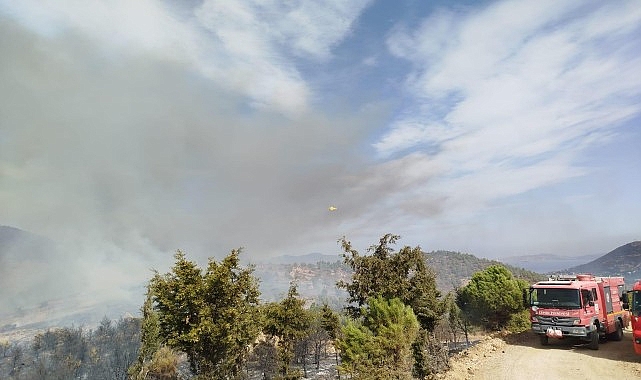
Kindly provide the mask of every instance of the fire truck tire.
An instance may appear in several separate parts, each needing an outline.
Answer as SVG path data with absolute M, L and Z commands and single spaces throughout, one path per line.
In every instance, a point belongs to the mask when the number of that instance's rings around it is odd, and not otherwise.
M 547 335 L 543 334 L 539 335 L 541 345 L 545 346 L 549 345 L 549 339 Z
M 623 330 L 620 322 L 618 320 L 616 323 L 616 331 L 608 335 L 608 337 L 610 340 L 617 341 L 621 341 L 623 338 Z
M 599 348 L 599 335 L 598 330 L 596 330 L 591 333 L 591 340 L 588 346 L 590 349 L 594 350 L 598 350 Z

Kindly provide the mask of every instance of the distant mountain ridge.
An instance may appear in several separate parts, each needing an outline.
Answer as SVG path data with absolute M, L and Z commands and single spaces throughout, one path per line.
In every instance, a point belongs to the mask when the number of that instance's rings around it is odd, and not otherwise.
M 52 249 L 54 244 L 51 240 L 29 232 L 10 226 L 0 225 L 0 260 L 3 258 L 13 254 L 13 252 L 19 250 L 21 257 L 27 256 L 36 257 L 39 255 Z
M 602 254 L 596 254 L 576 256 L 569 256 L 557 254 L 534 254 L 530 255 L 522 255 L 507 257 L 501 260 L 503 262 L 510 265 L 527 269 L 539 273 L 553 273 L 562 270 L 566 268 L 584 264 L 602 256 Z
M 8 226 L 0 225 L 0 249 L 3 249 L 5 247 L 9 247 L 13 241 L 20 238 L 25 232 L 17 228 Z
M 565 273 L 591 273 L 598 276 L 624 276 L 626 279 L 626 283 L 631 284 L 636 280 L 641 278 L 641 241 L 633 241 L 633 242 L 623 245 L 613 250 L 605 255 L 598 258 L 585 264 L 572 267 L 561 272 Z

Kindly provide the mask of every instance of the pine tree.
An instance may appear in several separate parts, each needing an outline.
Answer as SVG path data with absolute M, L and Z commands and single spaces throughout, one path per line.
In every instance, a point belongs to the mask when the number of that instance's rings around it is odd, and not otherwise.
M 468 284 L 464 287 L 458 290 L 456 302 L 468 320 L 487 329 L 495 330 L 506 327 L 514 314 L 518 314 L 524 309 L 523 300 L 523 292 L 529 285 L 523 280 L 514 278 L 511 272 L 502 265 L 493 265 L 482 271 L 475 273 Z
M 347 310 L 352 317 L 358 317 L 361 313 L 361 309 L 371 297 L 381 296 L 388 299 L 398 298 L 405 304 L 412 308 L 423 329 L 432 331 L 443 312 L 443 307 L 440 301 L 441 296 L 436 286 L 436 276 L 426 263 L 424 255 L 420 247 L 413 248 L 406 246 L 396 253 L 390 246 L 398 241 L 399 235 L 386 234 L 380 239 L 379 244 L 371 246 L 368 250 L 372 255 L 363 256 L 353 249 L 351 243 L 344 238 L 340 240 L 344 253 L 344 261 L 353 271 L 351 282 L 340 281 L 337 285 L 346 289 L 349 295 Z
M 335 312 L 326 304 L 321 309 L 322 316 L 321 323 L 322 328 L 326 331 L 334 346 L 335 350 L 335 354 L 336 364 L 339 365 L 339 357 L 338 350 L 337 339 L 340 333 L 340 320 L 339 315 Z
M 195 263 L 186 259 L 184 253 L 178 251 L 175 256 L 176 261 L 170 273 L 163 275 L 156 273 L 149 285 L 158 319 L 162 343 L 187 354 L 192 372 L 198 375 L 209 376 L 214 374 L 220 378 L 231 379 L 240 376 L 250 348 L 257 338 L 260 329 L 258 319 L 258 281 L 252 274 L 254 268 L 239 268 L 240 249 L 233 251 L 219 263 L 210 258 L 207 269 L 204 273 Z
M 412 379 L 412 344 L 415 340 L 419 331 L 419 323 L 411 308 L 405 305 L 397 298 L 389 300 L 379 296 L 369 300 L 362 319 L 357 321 L 351 320 L 342 328 L 342 336 L 339 340 L 342 361 L 341 370 L 350 375 L 352 379 Z
M 311 315 L 304 307 L 304 301 L 299 296 L 296 285 L 292 283 L 289 288 L 287 297 L 280 302 L 267 305 L 265 309 L 265 321 L 264 332 L 270 336 L 279 338 L 278 339 L 279 373 L 283 379 L 293 379 L 300 378 L 301 374 L 296 371 L 292 370 L 291 365 L 294 354 L 294 345 L 307 334 L 311 321 Z
M 148 284 L 145 302 L 141 308 L 142 314 L 142 318 L 140 338 L 141 344 L 138 354 L 138 360 L 130 367 L 129 372 L 130 378 L 144 380 L 146 376 L 146 370 L 155 353 L 160 349 L 162 340 L 160 334 L 160 328 L 158 314 L 154 309 L 153 304 L 152 288 Z
M 443 367 L 431 368 L 427 361 L 429 357 L 442 353 L 429 351 L 435 346 L 429 343 L 433 337 L 431 333 L 444 313 L 444 307 L 441 299 L 441 295 L 436 286 L 436 276 L 426 262 L 426 258 L 420 247 L 413 248 L 406 246 L 397 252 L 391 247 L 401 237 L 391 234 L 387 234 L 380 238 L 378 244 L 370 246 L 368 250 L 369 255 L 360 255 L 344 237 L 339 241 L 343 249 L 344 263 L 353 269 L 353 275 L 350 282 L 341 281 L 336 285 L 346 289 L 349 294 L 347 312 L 354 318 L 360 317 L 368 300 L 379 296 L 388 299 L 398 298 L 404 304 L 411 307 L 423 331 L 418 335 L 418 339 L 414 344 L 416 375 L 421 378 L 438 371 Z

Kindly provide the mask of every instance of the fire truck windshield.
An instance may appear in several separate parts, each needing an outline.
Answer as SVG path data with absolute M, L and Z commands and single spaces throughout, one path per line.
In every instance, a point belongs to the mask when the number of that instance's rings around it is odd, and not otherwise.
M 641 290 L 634 290 L 632 296 L 632 303 L 630 309 L 633 315 L 636 316 L 641 316 Z
M 581 306 L 578 289 L 541 288 L 531 288 L 530 295 L 530 302 L 532 306 L 543 307 L 548 307 L 570 309 L 580 309 Z

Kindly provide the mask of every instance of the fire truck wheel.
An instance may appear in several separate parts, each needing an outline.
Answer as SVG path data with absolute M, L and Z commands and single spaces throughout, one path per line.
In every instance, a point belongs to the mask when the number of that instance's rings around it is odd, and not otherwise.
M 615 332 L 611 333 L 608 337 L 610 340 L 617 341 L 621 341 L 623 338 L 623 330 L 621 325 L 619 321 L 617 321 L 616 324 L 616 328 Z
M 593 350 L 598 350 L 599 348 L 599 335 L 598 330 L 596 330 L 591 333 L 591 340 L 588 347 Z
M 549 345 L 549 340 L 547 335 L 543 334 L 541 335 L 539 335 L 541 345 L 545 346 Z

